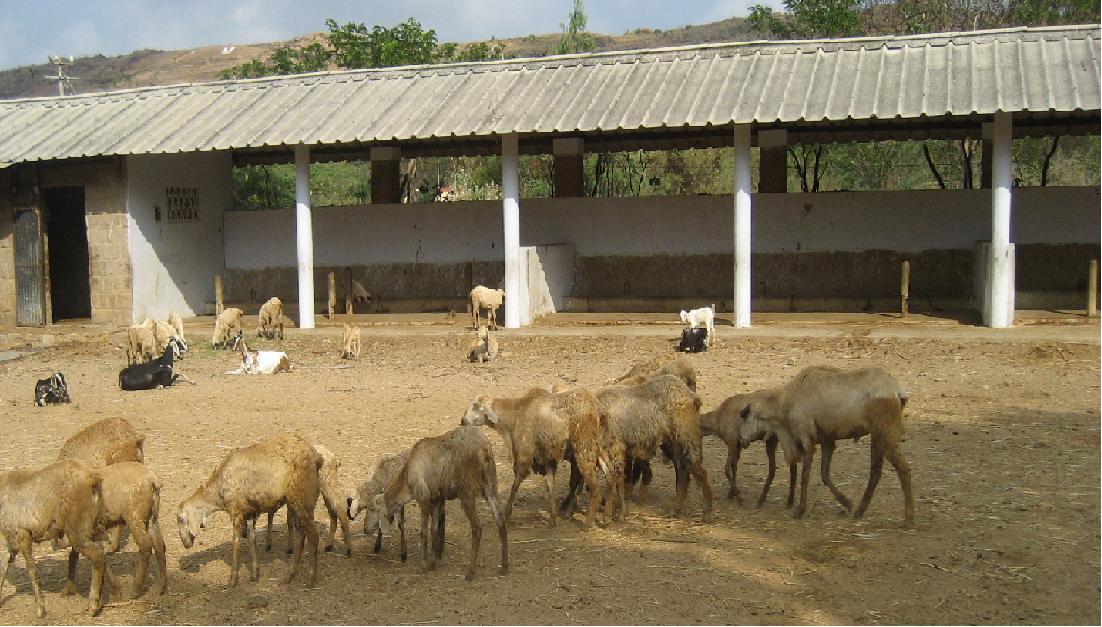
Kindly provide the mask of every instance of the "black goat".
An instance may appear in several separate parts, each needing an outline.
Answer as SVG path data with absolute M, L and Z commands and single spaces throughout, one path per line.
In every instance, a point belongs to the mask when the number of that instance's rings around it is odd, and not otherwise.
M 156 389 L 170 386 L 183 375 L 173 374 L 173 361 L 178 358 L 182 348 L 177 338 L 173 337 L 169 341 L 164 353 L 160 358 L 149 362 L 127 366 L 119 372 L 119 383 L 121 389 L 130 391 Z
M 35 388 L 35 406 L 44 406 L 48 404 L 71 403 L 65 379 L 62 373 L 58 372 L 48 378 L 37 381 Z
M 707 329 L 703 328 L 688 328 L 683 330 L 681 340 L 678 349 L 679 351 L 696 353 L 706 351 L 708 347 L 708 338 Z

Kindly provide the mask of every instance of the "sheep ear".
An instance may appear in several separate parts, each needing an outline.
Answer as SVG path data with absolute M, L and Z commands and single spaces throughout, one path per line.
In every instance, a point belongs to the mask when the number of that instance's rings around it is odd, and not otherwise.
M 749 418 L 751 411 L 751 404 L 746 404 L 742 409 L 738 415 L 744 420 Z

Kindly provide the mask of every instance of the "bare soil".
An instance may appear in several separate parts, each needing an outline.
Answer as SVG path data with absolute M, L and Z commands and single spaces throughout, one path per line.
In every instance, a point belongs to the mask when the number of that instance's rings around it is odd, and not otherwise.
M 225 514 L 214 515 L 192 549 L 184 551 L 175 533 L 174 507 L 202 481 L 229 449 L 287 429 L 328 447 L 342 458 L 346 485 L 359 481 L 379 456 L 454 427 L 468 400 L 480 393 L 511 394 L 561 381 L 592 385 L 625 371 L 633 361 L 673 350 L 672 341 L 654 334 L 613 336 L 597 330 L 577 335 L 502 334 L 503 357 L 489 365 L 463 363 L 468 332 L 365 333 L 363 357 L 354 363 L 337 359 L 339 338 L 331 332 L 296 333 L 280 344 L 298 365 L 294 373 L 265 377 L 224 376 L 235 356 L 196 345 L 180 368 L 198 383 L 159 391 L 123 393 L 117 388 L 117 372 L 125 357 L 118 335 L 48 350 L 0 365 L 5 437 L 0 442 L 0 467 L 51 462 L 64 439 L 88 422 L 123 415 L 147 436 L 147 462 L 165 482 L 161 517 L 169 547 L 169 593 L 163 597 L 112 595 L 99 617 L 89 618 L 86 598 L 60 596 L 66 560 L 46 544 L 36 548 L 50 623 L 320 623 L 676 623 L 1056 623 L 1099 624 L 1099 346 L 1050 342 L 991 343 L 954 338 L 786 337 L 725 337 L 712 352 L 689 356 L 698 370 L 705 409 L 734 393 L 777 384 L 807 365 L 883 366 L 910 387 L 905 451 L 913 465 L 918 529 L 904 532 L 899 482 L 888 465 L 871 508 L 862 521 L 848 518 L 813 473 L 807 517 L 793 521 L 783 505 L 788 473 L 780 472 L 764 508 L 741 507 L 726 499 L 723 443 L 705 438 L 705 461 L 717 499 L 715 522 L 701 524 L 700 492 L 694 483 L 685 515 L 671 518 L 673 470 L 658 463 L 649 504 L 633 504 L 627 522 L 583 532 L 579 517 L 548 528 L 542 481 L 532 477 L 523 485 L 510 525 L 511 572 L 497 575 L 498 541 L 484 503 L 480 507 L 484 529 L 478 576 L 473 583 L 462 579 L 470 528 L 456 503 L 449 504 L 446 552 L 436 571 L 422 574 L 419 563 L 419 511 L 409 507 L 410 560 L 401 564 L 393 536 L 377 556 L 355 520 L 353 554 L 322 553 L 317 588 L 307 590 L 304 575 L 285 585 L 284 516 L 278 516 L 274 551 L 261 557 L 261 581 L 227 589 L 230 530 Z M 0 599 L 0 623 L 35 623 L 33 600 L 22 560 L 15 561 Z M 868 478 L 868 441 L 839 443 L 833 478 L 853 499 Z M 67 374 L 74 404 L 37 409 L 30 404 L 34 381 L 57 369 Z M 755 445 L 741 457 L 740 488 L 751 503 L 765 475 L 763 447 Z M 137 557 L 131 541 L 108 561 L 127 587 Z M 512 473 L 499 437 L 491 433 L 497 455 L 500 493 L 506 494 Z M 90 567 L 82 560 L 77 582 L 86 594 Z M 321 501 L 315 518 L 328 522 Z M 565 494 L 565 471 L 556 488 Z

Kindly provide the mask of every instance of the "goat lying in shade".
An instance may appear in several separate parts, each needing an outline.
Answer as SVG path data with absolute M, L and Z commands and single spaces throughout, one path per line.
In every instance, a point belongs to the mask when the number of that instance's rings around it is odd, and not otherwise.
M 279 351 L 258 351 L 249 349 L 243 337 L 238 336 L 234 340 L 234 349 L 240 353 L 243 362 L 238 368 L 224 373 L 229 375 L 248 374 L 275 374 L 281 372 L 289 372 L 293 370 L 293 366 L 290 362 L 285 352 Z
M 50 404 L 71 403 L 65 379 L 63 373 L 57 372 L 48 378 L 42 380 L 38 380 L 35 387 L 35 406 L 44 406 Z
M 191 380 L 181 374 L 173 374 L 173 361 L 178 358 L 182 348 L 178 340 L 174 337 L 169 340 L 162 357 L 149 362 L 128 366 L 120 371 L 119 376 L 120 388 L 127 391 L 158 389 L 170 386 L 178 380 L 194 384 Z

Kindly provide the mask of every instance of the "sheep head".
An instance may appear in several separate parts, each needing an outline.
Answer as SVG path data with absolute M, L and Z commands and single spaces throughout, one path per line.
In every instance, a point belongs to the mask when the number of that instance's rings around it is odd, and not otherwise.
M 465 412 L 461 420 L 461 426 L 480 426 L 487 425 L 492 427 L 497 425 L 499 418 L 492 408 L 492 399 L 486 396 L 480 396 L 479 398 L 471 402 Z
M 198 491 L 180 504 L 177 509 L 177 519 L 181 542 L 185 549 L 191 548 L 201 529 L 205 528 L 206 520 L 213 508 L 203 501 L 202 494 Z
M 384 494 L 377 494 L 372 498 L 370 506 L 367 507 L 368 512 L 364 527 L 365 536 L 378 532 L 388 535 L 390 526 L 393 521 L 393 514 L 388 507 L 386 501 Z

